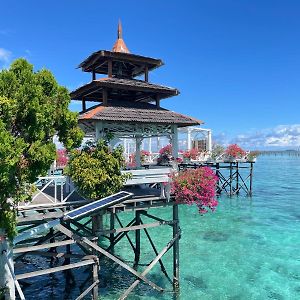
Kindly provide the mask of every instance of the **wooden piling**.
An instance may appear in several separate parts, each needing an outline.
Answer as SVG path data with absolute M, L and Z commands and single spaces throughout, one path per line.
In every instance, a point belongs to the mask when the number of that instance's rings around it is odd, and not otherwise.
M 115 227 L 115 214 L 114 212 L 110 212 L 110 230 L 113 230 Z M 114 232 L 111 232 L 109 236 L 111 250 L 114 251 L 114 242 L 115 236 Z
M 173 248 L 173 288 L 176 293 L 179 289 L 179 238 L 178 238 L 174 241 Z M 174 238 L 178 235 L 179 231 L 179 219 L 178 208 L 178 204 L 174 204 L 173 207 L 173 222 L 174 220 L 173 229 L 173 238 Z
M 252 196 L 252 192 L 253 178 L 253 162 L 251 162 L 250 165 L 250 181 L 249 192 L 249 196 Z
M 135 233 L 135 266 L 138 265 L 140 258 L 140 251 L 141 247 L 140 243 L 141 237 L 140 229 L 136 230 Z M 139 211 L 136 211 L 135 214 L 135 223 L 136 225 L 140 225 L 141 223 L 141 216 Z
M 238 196 L 239 192 L 239 164 L 237 161 L 236 166 L 236 190 L 235 192 Z

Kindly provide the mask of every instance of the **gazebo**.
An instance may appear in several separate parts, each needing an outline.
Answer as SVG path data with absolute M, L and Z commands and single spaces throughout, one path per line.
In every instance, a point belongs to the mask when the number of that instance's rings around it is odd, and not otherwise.
M 135 139 L 136 143 L 136 163 L 138 169 L 141 165 L 141 158 L 140 156 L 141 144 L 144 138 L 167 136 L 170 140 L 174 157 L 178 157 L 178 129 L 189 126 L 199 125 L 203 122 L 194 118 L 162 108 L 161 105 L 161 100 L 174 96 L 180 95 L 178 89 L 151 83 L 149 81 L 149 72 L 163 65 L 162 60 L 130 53 L 122 37 L 122 27 L 119 21 L 118 30 L 118 37 L 111 51 L 105 50 L 100 50 L 92 54 L 79 65 L 82 71 L 92 73 L 92 81 L 80 87 L 71 93 L 71 98 L 74 100 L 82 101 L 82 110 L 79 116 L 79 124 L 84 131 L 86 136 L 93 137 L 97 140 L 109 132 L 113 134 L 115 138 L 128 138 Z M 87 102 L 91 102 L 95 105 L 87 109 Z M 97 78 L 97 74 L 107 75 L 107 77 Z M 143 80 L 137 78 L 143 77 Z

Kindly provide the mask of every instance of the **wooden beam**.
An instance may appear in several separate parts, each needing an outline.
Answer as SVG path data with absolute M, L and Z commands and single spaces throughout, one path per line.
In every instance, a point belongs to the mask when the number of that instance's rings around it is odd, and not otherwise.
M 62 271 L 68 270 L 84 266 L 95 264 L 95 261 L 90 259 L 91 260 L 86 260 L 68 265 L 65 265 L 48 269 L 31 272 L 20 274 L 16 275 L 17 280 L 30 278 L 43 275 L 49 274 Z
M 130 226 L 131 227 L 119 228 L 111 230 L 105 230 L 98 232 L 103 235 L 106 234 L 114 232 L 112 233 L 117 233 L 129 231 L 133 231 L 142 229 L 147 228 L 151 228 L 163 225 L 169 225 L 174 223 L 174 221 L 161 221 L 159 222 L 155 222 L 146 224 Z
M 14 248 L 13 252 L 14 254 L 18 254 L 26 252 L 28 252 L 45 249 L 50 248 L 63 246 L 73 244 L 76 242 L 73 240 L 64 240 L 66 241 L 61 241 L 50 243 L 40 245 L 24 247 L 16 248 Z

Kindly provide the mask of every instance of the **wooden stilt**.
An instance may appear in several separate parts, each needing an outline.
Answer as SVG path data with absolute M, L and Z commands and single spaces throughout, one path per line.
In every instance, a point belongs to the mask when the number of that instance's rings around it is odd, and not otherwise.
M 173 246 L 173 285 L 174 291 L 178 291 L 179 289 L 179 238 L 175 240 Z M 174 220 L 173 229 L 173 238 L 174 238 L 178 235 L 179 231 L 179 219 L 178 208 L 178 204 L 175 204 L 173 207 L 173 222 Z
M 250 183 L 249 192 L 249 196 L 252 196 L 252 192 L 253 178 L 253 164 L 251 161 L 250 166 Z
M 140 229 L 139 229 L 135 231 L 135 260 L 134 264 L 135 266 L 138 265 L 140 258 Z M 141 218 L 140 213 L 141 212 L 137 211 L 135 213 L 135 223 L 136 225 L 140 225 L 141 223 Z
M 233 174 L 232 176 L 233 171 L 232 173 L 233 170 L 232 169 L 233 164 L 230 162 L 230 167 L 229 165 L 230 171 L 230 182 L 229 180 L 230 188 L 230 196 L 234 195 L 233 194 L 233 192 L 232 188 L 233 186 L 232 187 L 233 182 L 232 178 Z
M 112 211 L 110 214 L 110 230 L 113 230 L 115 226 L 115 215 Z M 110 246 L 112 251 L 114 251 L 114 244 L 113 244 L 115 236 L 113 232 L 111 232 L 109 236 L 110 242 Z
M 236 190 L 235 192 L 238 196 L 239 192 L 239 164 L 237 161 L 236 166 Z
M 93 266 L 93 284 L 95 284 L 93 288 L 92 295 L 92 299 L 94 300 L 98 300 L 98 282 L 99 284 L 98 273 L 99 266 L 98 259 Z

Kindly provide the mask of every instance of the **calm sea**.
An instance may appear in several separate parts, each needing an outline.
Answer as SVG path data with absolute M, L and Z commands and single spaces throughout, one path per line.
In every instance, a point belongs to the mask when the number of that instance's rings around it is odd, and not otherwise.
M 225 197 L 219 198 L 219 205 L 216 212 L 200 216 L 195 207 L 180 207 L 180 215 L 182 234 L 180 242 L 180 294 L 176 297 L 172 292 L 171 283 L 163 276 L 158 264 L 147 276 L 168 291 L 162 294 L 156 292 L 144 284 L 140 284 L 128 299 L 170 299 L 191 300 L 195 299 L 212 300 L 238 300 L 263 299 L 288 300 L 300 299 L 300 162 L 300 157 L 278 156 L 261 156 L 255 165 L 254 174 L 254 193 L 252 199 L 242 196 L 229 198 Z M 25 289 L 26 299 L 74 299 L 79 293 L 80 285 L 88 276 L 88 272 L 77 271 L 74 275 L 77 279 L 75 284 L 65 284 L 65 277 L 60 274 L 39 277 L 34 284 Z M 119 267 L 108 262 L 103 262 L 101 271 L 105 278 L 101 277 L 101 284 L 100 289 L 101 299 L 117 299 L 126 288 L 134 281 L 133 277 Z M 166 244 L 172 235 L 171 228 L 167 226 L 149 230 L 156 244 L 159 252 Z M 115 248 L 115 253 L 125 257 L 129 263 L 133 261 L 133 255 L 129 244 L 125 239 Z M 141 263 L 147 264 L 155 255 L 152 251 L 144 233 L 142 249 L 149 249 L 141 254 Z M 172 250 L 163 259 L 170 276 L 172 275 Z M 171 218 L 170 209 L 152 210 L 154 214 L 167 218 Z M 38 267 L 45 263 L 36 258 L 32 258 Z M 125 224 L 129 219 L 129 215 L 122 219 Z M 146 266 L 140 266 L 141 271 Z M 110 220 L 105 220 L 107 225 Z

